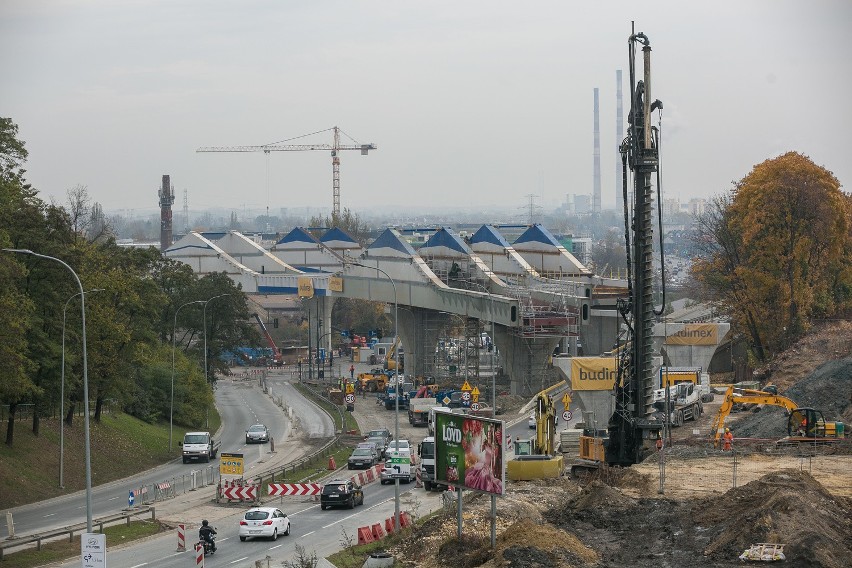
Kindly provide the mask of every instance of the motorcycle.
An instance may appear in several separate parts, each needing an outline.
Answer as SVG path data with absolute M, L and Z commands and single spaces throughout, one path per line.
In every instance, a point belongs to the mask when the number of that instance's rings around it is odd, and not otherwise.
M 210 540 L 200 539 L 196 546 L 200 546 L 203 547 L 204 554 L 205 556 L 214 554 L 216 550 L 215 543 L 215 535 L 211 535 Z

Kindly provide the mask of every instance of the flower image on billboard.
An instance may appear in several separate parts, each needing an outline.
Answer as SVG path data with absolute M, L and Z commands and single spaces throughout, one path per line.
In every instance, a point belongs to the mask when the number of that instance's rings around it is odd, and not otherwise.
M 497 420 L 444 412 L 435 412 L 436 463 L 435 472 L 436 480 L 442 484 L 460 486 L 467 489 L 502 495 L 505 487 L 505 474 L 503 444 L 504 422 Z

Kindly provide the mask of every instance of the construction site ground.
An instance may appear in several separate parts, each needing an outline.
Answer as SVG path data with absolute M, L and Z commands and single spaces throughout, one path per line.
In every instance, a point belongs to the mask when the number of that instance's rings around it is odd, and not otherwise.
M 673 430 L 673 444 L 665 450 L 664 469 L 656 452 L 643 463 L 626 469 L 605 469 L 583 482 L 564 476 L 558 479 L 508 483 L 506 494 L 498 499 L 496 550 L 490 547 L 490 497 L 464 492 L 463 537 L 458 540 L 455 505 L 427 520 L 398 544 L 388 548 L 400 565 L 423 567 L 627 567 L 742 566 L 739 556 L 753 545 L 763 543 L 782 544 L 787 566 L 848 568 L 852 563 L 852 443 L 849 438 L 830 447 L 778 450 L 775 441 L 787 434 L 784 410 L 769 407 L 732 414 L 728 423 L 735 435 L 734 452 L 723 452 L 709 443 L 712 420 L 721 401 L 718 395 L 698 421 Z M 852 423 L 852 322 L 836 322 L 819 327 L 766 368 L 756 371 L 761 380 L 779 385 L 779 392 L 804 405 L 824 411 L 826 419 Z M 394 432 L 393 413 L 376 404 L 357 404 L 355 414 L 362 430 L 387 427 Z M 502 395 L 497 402 L 507 422 L 528 399 Z M 400 437 L 407 436 L 415 443 L 425 435 L 424 428 L 412 428 L 400 412 Z

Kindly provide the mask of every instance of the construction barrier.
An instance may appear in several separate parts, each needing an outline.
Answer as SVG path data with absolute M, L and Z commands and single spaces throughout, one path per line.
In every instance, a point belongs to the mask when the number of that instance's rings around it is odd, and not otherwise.
M 320 495 L 322 491 L 322 484 L 314 483 L 298 483 L 294 484 L 278 483 L 273 483 L 268 485 L 268 494 L 271 496 L 291 496 Z
M 185 531 L 185 524 L 177 524 L 177 535 L 178 541 L 177 548 L 177 552 L 186 552 Z
M 196 568 L 204 568 L 204 550 L 202 545 L 197 543 L 195 546 L 196 560 Z
M 394 517 L 390 517 L 385 520 L 385 530 L 387 534 L 390 534 L 394 532 L 395 522 L 395 521 Z
M 386 535 L 380 523 L 376 523 L 371 526 L 371 532 L 373 536 L 374 540 L 379 540 L 385 537 Z
M 400 515 L 400 526 L 404 528 L 409 527 L 412 525 L 412 521 L 409 513 L 407 512 L 401 512 Z
M 358 527 L 358 545 L 367 544 L 373 542 L 374 540 L 370 527 Z
M 333 471 L 337 469 L 337 468 L 333 454 L 329 458 L 328 465 L 328 469 L 329 471 Z
M 421 488 L 423 487 L 422 478 L 421 468 L 419 466 L 416 470 L 416 488 Z

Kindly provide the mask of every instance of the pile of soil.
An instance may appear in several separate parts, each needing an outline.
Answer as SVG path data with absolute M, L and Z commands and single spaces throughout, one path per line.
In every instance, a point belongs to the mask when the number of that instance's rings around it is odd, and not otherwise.
M 780 394 L 794 401 L 801 407 L 809 407 L 822 411 L 826 420 L 839 420 L 848 425 L 852 420 L 852 356 L 824 363 L 809 375 L 783 392 L 779 390 Z M 779 438 L 787 435 L 787 425 L 786 410 L 780 407 L 764 406 L 757 412 L 752 412 L 736 420 L 736 427 L 732 429 L 737 437 L 768 438 Z
M 713 499 L 679 501 L 660 498 L 629 499 L 619 489 L 596 483 L 589 484 L 579 495 L 568 497 L 563 505 L 546 513 L 545 518 L 559 529 L 577 536 L 584 545 L 600 554 L 599 561 L 556 565 L 624 567 L 647 565 L 666 567 L 702 565 L 723 568 L 742 565 L 737 557 L 755 543 L 782 543 L 790 566 L 846 567 L 852 552 L 848 537 L 852 532 L 852 500 L 834 497 L 807 473 L 784 469 Z

